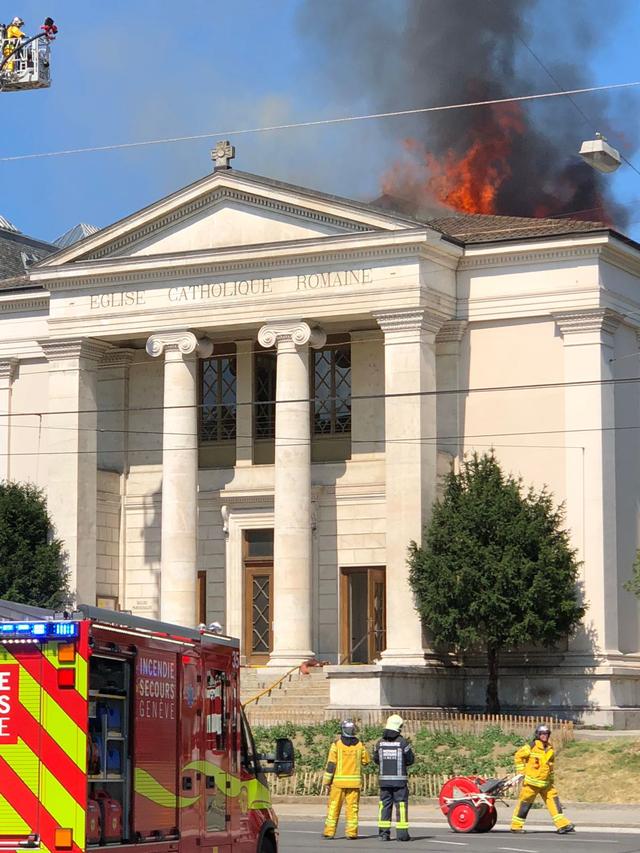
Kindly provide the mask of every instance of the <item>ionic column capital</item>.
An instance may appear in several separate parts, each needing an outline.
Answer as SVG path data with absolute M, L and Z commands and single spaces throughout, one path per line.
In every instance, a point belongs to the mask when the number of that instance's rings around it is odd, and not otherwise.
M 19 361 L 15 358 L 11 357 L 9 358 L 4 358 L 0 359 L 0 385 L 7 387 L 12 385 Z
M 373 315 L 381 329 L 386 334 L 397 332 L 426 332 L 436 335 L 446 321 L 445 316 L 423 308 L 416 309 L 405 309 L 377 312 Z
M 288 321 L 275 321 L 266 324 L 260 328 L 258 335 L 258 341 L 261 346 L 266 348 L 277 347 L 288 344 L 296 347 L 308 345 L 315 349 L 321 348 L 326 342 L 326 332 L 318 326 L 311 326 L 303 321 L 296 322 Z
M 193 332 L 186 330 L 177 330 L 179 331 L 164 332 L 152 334 L 148 339 L 145 347 L 147 354 L 153 357 L 159 357 L 165 353 L 183 356 L 195 355 L 201 358 L 208 358 L 213 353 L 213 343 L 207 338 L 198 339 Z
M 98 363 L 103 359 L 106 354 L 112 350 L 112 345 L 103 341 L 91 338 L 74 338 L 72 339 L 62 339 L 42 340 L 38 342 L 44 354 L 48 361 L 79 360 L 81 359 Z
M 602 309 L 598 308 L 565 312 L 556 312 L 552 314 L 554 320 L 563 337 L 574 334 L 597 333 L 613 334 L 624 318 L 621 314 L 607 308 Z

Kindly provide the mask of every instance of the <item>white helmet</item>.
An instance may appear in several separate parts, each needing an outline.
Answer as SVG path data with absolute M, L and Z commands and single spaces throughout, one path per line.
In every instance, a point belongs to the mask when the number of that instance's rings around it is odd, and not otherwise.
M 400 715 L 396 714 L 392 714 L 387 720 L 385 726 L 386 730 L 394 731 L 400 733 L 401 730 L 404 724 L 404 721 Z
M 19 27 L 24 25 L 24 21 L 19 17 L 17 16 L 13 18 L 12 23 L 11 21 L 12 26 L 17 26 Z

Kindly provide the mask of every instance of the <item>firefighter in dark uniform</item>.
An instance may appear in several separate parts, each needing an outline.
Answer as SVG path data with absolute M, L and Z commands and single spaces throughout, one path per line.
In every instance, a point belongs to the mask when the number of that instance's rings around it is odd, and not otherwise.
M 391 832 L 393 805 L 396 804 L 396 841 L 409 841 L 408 804 L 408 769 L 414 762 L 415 758 L 411 745 L 401 734 L 403 720 L 398 714 L 393 714 L 387 720 L 382 739 L 375 745 L 374 760 L 379 767 L 379 779 L 380 795 L 378 825 L 380 840 L 389 841 Z

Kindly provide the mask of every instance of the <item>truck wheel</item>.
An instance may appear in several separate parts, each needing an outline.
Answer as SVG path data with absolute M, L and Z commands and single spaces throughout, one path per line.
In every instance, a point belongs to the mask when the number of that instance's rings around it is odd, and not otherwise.
M 268 836 L 266 836 L 262 839 L 259 850 L 259 853 L 277 853 L 276 845 L 273 839 Z

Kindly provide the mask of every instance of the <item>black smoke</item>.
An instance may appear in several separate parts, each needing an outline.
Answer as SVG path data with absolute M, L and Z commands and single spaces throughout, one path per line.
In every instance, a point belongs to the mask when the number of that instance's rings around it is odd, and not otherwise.
M 328 76 L 335 92 L 357 112 L 366 106 L 375 112 L 516 96 L 593 85 L 593 76 L 587 71 L 589 55 L 606 35 L 607 21 L 616 16 L 598 14 L 598 4 L 587 0 L 362 0 L 306 0 L 301 13 L 301 32 L 314 44 L 325 82 Z M 396 155 L 405 166 L 396 177 L 387 170 L 394 157 L 381 159 L 380 179 L 389 193 L 397 192 L 415 210 L 430 204 L 424 190 L 428 168 L 417 151 L 424 149 L 436 159 L 463 157 L 477 138 L 504 138 L 505 109 L 517 110 L 522 129 L 508 131 L 508 167 L 502 174 L 495 200 L 495 213 L 524 216 L 573 214 L 577 218 L 604 219 L 622 228 L 627 220 L 626 212 L 611 198 L 611 178 L 597 173 L 576 156 L 582 139 L 592 138 L 595 130 L 621 129 L 620 99 L 601 94 L 574 96 L 575 103 L 587 116 L 587 121 L 567 98 L 525 103 L 516 108 L 477 108 L 435 113 L 419 117 L 383 120 L 390 152 L 402 149 L 403 139 L 414 139 L 413 153 Z M 533 47 L 556 82 L 545 72 L 526 46 Z M 613 146 L 624 147 L 610 135 Z

